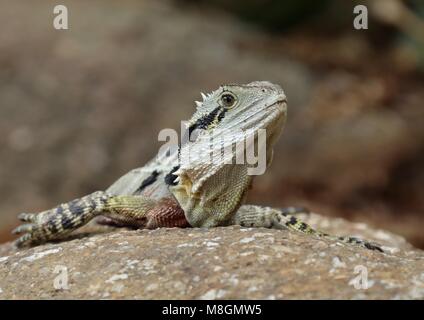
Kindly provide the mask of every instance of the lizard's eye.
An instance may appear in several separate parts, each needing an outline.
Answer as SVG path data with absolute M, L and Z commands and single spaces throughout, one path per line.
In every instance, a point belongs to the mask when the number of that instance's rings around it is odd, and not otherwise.
M 233 94 L 229 93 L 224 93 L 220 98 L 222 106 L 227 107 L 225 108 L 230 108 L 234 106 L 237 100 L 235 96 Z

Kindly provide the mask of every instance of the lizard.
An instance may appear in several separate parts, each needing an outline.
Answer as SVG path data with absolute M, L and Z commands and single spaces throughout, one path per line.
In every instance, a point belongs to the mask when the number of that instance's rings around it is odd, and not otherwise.
M 266 81 L 256 81 L 244 85 L 232 84 L 222 85 L 216 90 L 208 94 L 202 94 L 202 101 L 196 101 L 196 110 L 186 125 L 188 139 L 172 152 L 159 153 L 143 167 L 134 169 L 121 177 L 104 191 L 98 191 L 39 213 L 22 213 L 17 216 L 23 223 L 11 232 L 22 235 L 15 242 L 17 247 L 40 244 L 61 238 L 97 217 L 99 223 L 127 227 L 152 229 L 162 227 L 210 227 L 237 225 L 244 227 L 260 227 L 292 230 L 321 238 L 325 238 L 349 244 L 358 245 L 371 250 L 383 251 L 379 245 L 355 237 L 330 235 L 314 229 L 296 217 L 296 213 L 308 210 L 292 207 L 279 209 L 245 204 L 246 196 L 254 178 L 249 172 L 250 163 L 233 163 L 236 153 L 232 148 L 227 158 L 214 161 L 206 161 L 199 154 L 208 155 L 212 152 L 207 147 L 210 142 L 210 136 L 219 129 L 231 134 L 230 144 L 241 142 L 246 139 L 246 132 L 257 132 L 261 129 L 265 131 L 266 168 L 270 166 L 273 156 L 273 147 L 282 132 L 287 116 L 287 101 L 285 93 L 279 85 Z M 193 161 L 181 161 L 182 155 L 190 151 L 192 147 L 197 147 Z

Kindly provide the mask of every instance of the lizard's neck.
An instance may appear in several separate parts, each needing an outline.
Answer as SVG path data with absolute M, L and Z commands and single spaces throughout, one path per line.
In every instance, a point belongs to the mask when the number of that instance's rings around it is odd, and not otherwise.
M 222 157 L 218 160 L 208 163 L 196 162 L 197 156 L 203 156 L 202 151 L 209 150 L 201 136 L 192 146 L 183 147 L 181 151 L 182 156 L 186 152 L 190 152 L 190 156 L 194 156 L 194 161 L 186 165 L 182 164 L 182 170 L 178 170 L 174 173 L 178 176 L 178 184 L 174 186 L 170 187 L 170 189 L 185 212 L 186 218 L 189 222 L 191 226 L 202 227 L 210 227 L 218 225 L 224 225 L 231 220 L 232 216 L 244 201 L 253 180 L 254 175 L 249 174 L 249 168 L 257 167 L 259 163 L 251 163 L 235 164 L 236 153 L 231 153 L 230 158 L 232 165 L 225 162 L 229 158 Z M 267 168 L 271 163 L 273 152 L 273 147 L 281 133 L 285 117 L 280 114 L 276 113 L 275 117 L 269 122 L 267 127 L 257 129 L 265 129 L 265 147 L 262 152 L 267 153 L 264 155 L 258 155 L 258 160 L 262 156 L 267 160 L 262 164 Z M 233 143 L 243 143 L 247 136 L 242 131 L 237 134 L 234 132 L 234 137 Z M 256 146 L 258 140 L 254 138 Z

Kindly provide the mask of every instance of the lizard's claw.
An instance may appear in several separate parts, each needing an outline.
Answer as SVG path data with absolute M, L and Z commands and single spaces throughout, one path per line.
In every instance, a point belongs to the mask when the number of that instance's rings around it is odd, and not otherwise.
M 363 244 L 364 247 L 368 249 L 378 251 L 384 253 L 384 250 L 382 249 L 380 244 L 373 242 L 364 241 Z
M 384 252 L 384 250 L 379 246 L 381 245 L 373 243 L 367 242 L 363 245 L 367 248 L 371 250 L 375 250 L 381 252 L 385 253 Z

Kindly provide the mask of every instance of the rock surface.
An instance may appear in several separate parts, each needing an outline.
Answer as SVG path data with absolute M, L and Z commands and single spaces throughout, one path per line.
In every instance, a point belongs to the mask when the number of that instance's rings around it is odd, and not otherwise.
M 424 253 L 412 247 L 401 238 L 385 231 L 371 229 L 363 224 L 353 224 L 341 219 L 329 219 L 312 214 L 302 218 L 314 226 L 331 233 L 357 235 L 379 242 L 387 252 L 383 254 L 360 248 L 323 240 L 283 230 L 255 229 L 244 229 L 237 226 L 205 229 L 108 230 L 97 230 L 88 236 L 76 237 L 69 241 L 48 244 L 28 249 L 16 250 L 11 243 L 0 246 L 0 298 L 5 299 L 117 299 L 335 299 L 424 299 Z
M 21 212 L 39 212 L 97 190 L 103 190 L 124 173 L 149 161 L 164 143 L 158 140 L 158 133 L 164 128 L 180 129 L 180 120 L 188 120 L 202 91 L 209 92 L 223 83 L 244 83 L 256 80 L 268 80 L 282 85 L 289 100 L 289 114 L 286 129 L 275 147 L 274 162 L 265 175 L 258 177 L 248 197 L 251 203 L 269 205 L 301 205 L 328 214 L 366 221 L 403 235 L 424 249 L 424 236 L 420 222 L 423 218 L 424 198 L 421 193 L 424 182 L 424 107 L 424 79 L 401 71 L 388 45 L 379 44 L 387 35 L 376 44 L 367 40 L 368 32 L 357 32 L 351 28 L 352 9 L 344 16 L 337 15 L 337 21 L 348 21 L 350 33 L 338 32 L 331 36 L 320 28 L 305 28 L 299 33 L 267 34 L 224 13 L 195 5 L 180 5 L 189 1 L 123 0 L 73 0 L 68 2 L 71 19 L 70 29 L 62 32 L 52 28 L 52 1 L 2 1 L 0 13 L 0 192 L 0 243 L 10 240 L 10 232 L 18 222 L 15 216 Z M 299 1 L 267 1 L 267 9 L 273 5 L 298 6 Z M 253 15 L 268 14 L 282 22 L 272 10 L 255 10 Z M 394 39 L 393 43 L 410 43 Z M 234 5 L 240 1 L 224 1 Z M 406 62 L 404 54 L 399 61 Z

